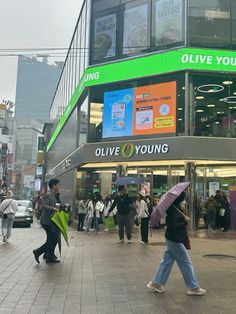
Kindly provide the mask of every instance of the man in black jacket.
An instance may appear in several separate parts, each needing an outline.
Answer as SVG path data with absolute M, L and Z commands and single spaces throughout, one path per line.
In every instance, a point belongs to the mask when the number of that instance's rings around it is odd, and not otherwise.
M 55 204 L 60 204 L 60 200 L 59 195 L 60 184 L 59 180 L 55 179 L 51 179 L 49 182 L 49 186 L 50 190 L 44 197 L 42 203 L 42 213 L 40 222 L 46 233 L 47 237 L 46 242 L 39 248 L 33 251 L 34 256 L 36 261 L 39 263 L 39 256 L 45 252 L 46 262 L 49 263 L 56 263 L 61 262 L 55 257 L 54 250 L 58 242 L 58 239 L 60 235 L 60 231 L 56 225 L 51 219 L 55 211 L 59 209 Z
M 132 243 L 131 228 L 131 221 L 130 217 L 131 207 L 133 202 L 131 198 L 126 194 L 125 187 L 123 186 L 119 186 L 118 190 L 118 194 L 115 198 L 113 203 L 108 211 L 107 216 L 108 217 L 109 215 L 116 206 L 117 208 L 117 221 L 119 229 L 119 238 L 118 243 L 124 243 L 124 227 L 127 235 L 128 243 Z

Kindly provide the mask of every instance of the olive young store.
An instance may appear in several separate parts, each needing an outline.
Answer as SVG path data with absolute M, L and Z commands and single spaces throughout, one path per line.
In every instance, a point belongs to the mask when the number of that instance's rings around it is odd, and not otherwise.
M 92 47 L 87 66 L 85 65 L 66 102 L 65 108 L 57 121 L 53 118 L 58 107 L 51 106 L 51 119 L 55 126 L 48 142 L 46 156 L 47 178 L 58 177 L 62 183 L 62 198 L 69 202 L 85 196 L 90 196 L 97 190 L 104 197 L 115 190 L 113 183 L 118 176 L 129 175 L 143 178 L 143 187 L 151 197 L 162 193 L 178 182 L 189 179 L 192 183 L 187 196 L 192 229 L 199 226 L 199 203 L 219 189 L 223 190 L 229 195 L 231 204 L 231 227 L 236 227 L 236 187 L 235 183 L 236 173 L 236 52 L 224 49 L 236 49 L 227 45 L 205 48 L 186 47 L 184 15 L 181 23 L 183 39 L 169 46 L 164 45 L 159 51 L 145 49 L 134 53 L 134 48 L 128 53 L 121 52 L 119 47 L 105 56 L 97 47 L 93 32 L 101 21 L 102 16 L 110 16 L 108 21 L 114 20 L 112 5 L 106 13 L 99 12 L 92 20 L 88 46 Z M 147 3 L 165 3 L 170 1 L 121 1 L 140 6 Z M 128 191 L 132 196 L 136 195 L 141 186 L 135 187 L 131 186 Z M 198 34 L 195 38 L 194 45 L 198 46 L 205 37 Z M 171 1 L 174 3 L 181 3 L 184 13 L 187 1 Z M 214 37 L 201 44 L 205 47 L 214 40 Z M 152 24 L 152 16 L 146 22 Z M 121 23 L 126 23 L 124 15 Z M 123 35 L 123 45 L 127 38 Z M 99 8 L 93 5 L 92 10 Z M 231 40 L 231 44 L 236 42 Z

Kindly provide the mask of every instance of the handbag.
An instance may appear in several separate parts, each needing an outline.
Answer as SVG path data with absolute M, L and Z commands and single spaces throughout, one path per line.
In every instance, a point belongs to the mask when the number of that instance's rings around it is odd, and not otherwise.
M 184 245 L 187 250 L 190 250 L 191 248 L 190 240 L 188 235 L 186 235 L 186 237 L 183 242 Z
M 3 216 L 2 215 L 2 219 L 7 219 L 8 217 L 9 216 L 5 213 L 4 213 L 8 207 L 9 207 L 12 202 L 13 201 L 12 199 L 10 203 L 8 203 L 8 204 L 4 209 L 2 212 Z

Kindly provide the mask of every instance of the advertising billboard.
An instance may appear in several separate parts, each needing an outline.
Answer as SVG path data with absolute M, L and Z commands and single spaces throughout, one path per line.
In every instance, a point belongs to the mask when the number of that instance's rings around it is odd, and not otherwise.
M 100 60 L 106 58 L 114 57 L 116 53 L 116 13 L 101 17 L 95 19 L 94 43 L 94 52 L 93 50 L 94 55 L 93 59 L 96 60 Z
M 170 82 L 157 84 L 135 88 L 131 88 L 117 91 L 107 92 L 104 95 L 103 127 L 103 138 L 114 137 L 120 137 L 150 134 L 167 133 L 176 133 L 176 84 L 175 80 Z
M 124 15 L 124 24 L 123 47 L 123 54 L 128 54 L 137 53 L 137 52 L 148 48 L 149 44 L 148 18 L 148 5 L 144 4 L 139 6 L 125 10 Z
M 112 137 L 117 137 L 128 136 L 132 135 L 133 103 L 133 88 L 128 89 L 120 90 L 117 91 L 107 92 L 104 95 L 104 100 L 103 121 L 103 138 Z
M 183 0 L 156 0 L 156 21 L 155 25 L 156 33 L 156 46 L 168 45 L 180 42 L 183 40 Z

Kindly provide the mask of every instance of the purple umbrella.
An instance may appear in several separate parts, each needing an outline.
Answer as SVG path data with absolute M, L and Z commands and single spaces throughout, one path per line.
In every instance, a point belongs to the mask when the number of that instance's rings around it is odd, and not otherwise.
M 173 203 L 181 193 L 185 191 L 189 186 L 192 183 L 190 182 L 183 182 L 179 183 L 174 186 L 162 196 L 159 202 L 154 210 L 151 215 L 151 224 L 152 226 L 156 224 L 163 215 L 164 217 L 164 215 L 166 211 Z

